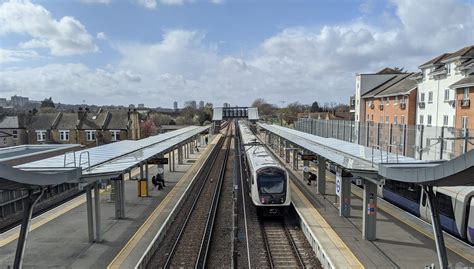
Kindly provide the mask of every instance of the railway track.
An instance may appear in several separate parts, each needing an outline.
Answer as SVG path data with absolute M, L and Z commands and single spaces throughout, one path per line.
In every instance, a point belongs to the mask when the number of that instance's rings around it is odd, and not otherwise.
M 225 137 L 222 137 L 203 169 L 199 173 L 196 184 L 194 185 L 193 190 L 178 214 L 177 220 L 172 224 L 178 228 L 169 233 L 161 247 L 155 252 L 146 268 L 167 268 L 188 267 L 203 268 L 206 263 L 210 240 L 212 233 L 222 182 L 225 172 L 226 164 L 229 152 L 232 131 L 233 129 L 231 123 L 227 128 Z
M 291 234 L 290 233 L 288 228 L 283 219 L 269 219 L 261 221 L 262 232 L 269 262 L 269 268 L 305 268 L 306 266 L 302 258 Z

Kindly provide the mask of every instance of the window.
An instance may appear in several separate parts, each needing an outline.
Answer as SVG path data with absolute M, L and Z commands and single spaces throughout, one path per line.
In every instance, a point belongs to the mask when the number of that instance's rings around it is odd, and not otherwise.
M 425 116 L 421 115 L 419 117 L 419 124 L 422 125 L 424 124 L 424 117 Z
M 395 105 L 398 104 L 398 96 L 395 96 L 394 99 L 394 103 Z
M 447 63 L 449 64 L 446 64 L 446 70 L 448 75 L 452 74 L 451 73 L 451 64 Z
M 444 115 L 443 118 L 443 126 L 448 126 L 449 122 L 448 116 L 446 115 Z
M 380 116 L 379 123 L 383 123 L 383 116 Z
M 381 105 L 384 105 L 384 99 L 383 96 L 380 100 Z
M 464 100 L 469 100 L 469 88 L 464 88 L 463 99 Z
M 12 131 L 13 137 L 13 139 L 18 139 L 18 130 L 14 130 Z
M 86 137 L 87 141 L 95 141 L 96 139 L 96 131 L 94 130 L 87 130 L 86 133 Z
M 390 116 L 386 116 L 386 123 L 389 124 L 390 122 Z
M 63 141 L 69 141 L 69 130 L 60 130 L 60 140 Z
M 111 132 L 110 130 L 111 136 L 111 141 L 119 141 L 120 139 L 120 131 L 116 130 L 112 130 Z
M 432 103 L 433 101 L 433 93 L 434 92 L 430 91 L 428 93 L 428 103 Z
M 429 115 L 427 117 L 427 126 L 431 126 L 432 122 L 432 117 L 433 116 Z
M 390 103 L 390 98 L 388 97 L 386 97 L 386 105 L 389 105 Z
M 403 114 L 401 117 L 401 124 L 405 124 L 405 117 Z
M 37 130 L 36 133 L 37 140 L 38 142 L 43 141 L 47 140 L 46 139 L 46 131 L 44 130 Z
M 449 89 L 445 89 L 444 94 L 444 101 L 449 101 L 450 97 Z
M 466 129 L 468 125 L 468 117 L 466 116 L 462 116 L 461 121 L 461 128 Z
M 398 124 L 398 118 L 396 114 L 394 117 L 394 122 L 392 123 L 397 124 Z
M 420 102 L 424 102 L 425 100 L 425 93 L 420 93 Z

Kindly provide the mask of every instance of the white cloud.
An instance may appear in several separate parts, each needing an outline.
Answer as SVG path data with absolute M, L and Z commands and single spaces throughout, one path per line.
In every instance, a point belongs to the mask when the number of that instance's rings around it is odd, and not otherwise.
M 225 0 L 209 0 L 210 3 L 217 4 L 221 4 L 225 3 Z
M 111 3 L 113 1 L 111 0 L 80 0 L 80 2 L 87 4 L 103 4 L 107 5 Z
M 107 36 L 104 32 L 100 32 L 96 34 L 96 38 L 100 40 L 107 40 Z
M 191 0 L 159 0 L 160 3 L 164 5 L 182 5 L 186 3 L 190 3 L 195 1 Z
M 49 11 L 39 5 L 34 4 L 28 1 L 11 1 L 0 4 L 0 36 L 12 33 L 26 34 L 33 38 L 20 44 L 23 49 L 47 48 L 52 55 L 61 56 L 87 53 L 99 50 L 93 43 L 93 38 L 79 21 L 72 17 L 66 16 L 58 20 L 53 19 Z
M 30 50 L 21 50 L 23 51 L 16 50 L 12 50 L 4 49 L 0 48 L 0 64 L 15 62 L 23 61 L 25 60 L 39 58 L 39 54 L 34 51 Z
M 157 3 L 156 0 L 137 0 L 137 3 L 142 6 L 149 9 L 155 9 L 157 7 Z
M 473 5 L 466 5 L 453 0 L 448 0 L 453 7 L 445 7 L 443 13 L 434 5 L 422 6 L 426 2 L 419 2 L 416 8 L 408 1 L 393 1 L 398 13 L 389 17 L 390 25 L 372 25 L 361 19 L 345 24 L 324 26 L 320 28 L 298 27 L 285 29 L 262 41 L 260 45 L 242 57 L 231 55 L 221 55 L 214 45 L 206 41 L 205 33 L 198 31 L 174 30 L 165 32 L 160 42 L 150 44 L 132 43 L 115 45 L 121 56 L 118 64 L 102 69 L 91 69 L 81 64 L 55 65 L 21 70 L 11 69 L 0 71 L 0 88 L 9 94 L 17 93 L 31 96 L 38 99 L 48 96 L 65 98 L 61 102 L 75 103 L 86 95 L 89 103 L 145 103 L 152 106 L 170 106 L 174 100 L 193 99 L 247 105 L 257 98 L 262 97 L 273 103 L 299 101 L 304 103 L 337 101 L 346 103 L 354 90 L 354 77 L 356 72 L 375 72 L 387 66 L 403 67 L 415 72 L 418 65 L 441 53 L 453 51 L 472 44 L 474 27 L 472 19 L 467 19 L 465 12 L 473 12 Z M 438 27 L 426 33 L 426 14 L 436 14 L 428 21 Z M 451 31 L 455 32 L 457 36 L 451 36 Z

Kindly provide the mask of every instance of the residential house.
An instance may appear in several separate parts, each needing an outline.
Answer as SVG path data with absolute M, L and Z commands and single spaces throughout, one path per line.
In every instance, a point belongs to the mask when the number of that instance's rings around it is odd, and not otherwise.
M 0 144 L 0 148 L 5 147 L 15 146 L 25 144 L 28 142 L 26 129 L 25 125 L 26 119 L 26 115 L 20 115 L 12 116 L 0 115 L 0 131 L 2 132 Z
M 37 113 L 31 116 L 29 122 L 27 126 L 28 138 L 28 144 L 49 144 L 53 142 L 51 134 L 52 131 L 59 115 L 59 113 Z

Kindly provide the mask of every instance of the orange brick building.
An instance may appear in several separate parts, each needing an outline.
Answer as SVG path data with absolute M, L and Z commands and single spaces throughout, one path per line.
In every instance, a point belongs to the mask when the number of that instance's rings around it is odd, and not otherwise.
M 365 102 L 365 109 L 366 115 L 359 120 L 366 122 L 403 125 L 414 125 L 416 122 L 416 117 L 417 83 L 413 78 L 415 75 L 411 73 L 397 75 L 383 84 L 361 96 Z
M 450 88 L 455 90 L 456 111 L 455 124 L 455 128 L 460 129 L 459 131 L 463 133 L 458 136 L 463 137 L 465 136 L 470 137 L 474 136 L 474 104 L 470 101 L 474 101 L 474 75 L 470 75 L 465 78 L 461 80 L 450 86 Z M 456 140 L 455 145 L 455 152 L 460 153 L 473 149 L 474 147 L 471 143 L 467 143 L 462 139 L 460 140 Z

